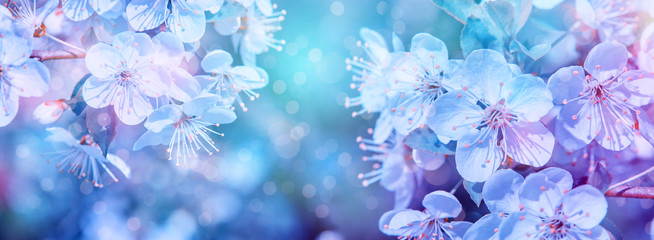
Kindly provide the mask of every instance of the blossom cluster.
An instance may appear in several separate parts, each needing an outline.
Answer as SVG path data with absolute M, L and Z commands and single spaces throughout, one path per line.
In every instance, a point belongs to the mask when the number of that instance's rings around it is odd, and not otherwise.
M 370 138 L 357 137 L 361 149 L 371 154 L 362 160 L 375 162 L 372 172 L 359 174 L 365 187 L 378 180 L 382 186 L 395 194 L 395 207 L 380 218 L 379 225 L 382 233 L 405 239 L 609 239 L 616 236 L 600 226 L 607 212 L 607 202 L 604 195 L 611 196 L 610 190 L 620 185 L 611 185 L 612 165 L 629 162 L 654 145 L 654 127 L 648 115 L 654 93 L 653 34 L 654 24 L 646 25 L 648 1 L 622 0 L 575 0 L 541 1 L 537 0 L 457 1 L 434 0 L 435 4 L 464 25 L 460 35 L 460 53 L 452 53 L 442 40 L 427 33 L 413 35 L 408 49 L 397 34 L 393 33 L 388 44 L 383 35 L 362 27 L 358 44 L 364 55 L 346 59 L 346 68 L 353 73 L 351 88 L 359 92 L 358 96 L 346 99 L 346 106 L 358 108 L 351 116 L 377 114 L 375 126 L 369 129 Z M 435 186 L 424 186 L 424 176 L 444 165 L 452 160 L 461 181 L 449 193 L 440 188 L 423 197 L 424 212 L 409 209 L 420 186 L 431 192 Z M 454 195 L 461 183 L 479 208 L 483 200 L 489 213 L 474 223 L 451 221 L 463 219 L 465 210 Z M 565 19 L 571 8 L 575 19 L 558 23 L 551 18 Z M 643 169 L 631 169 L 635 174 Z
M 47 101 L 35 107 L 33 117 L 43 124 L 52 124 L 61 119 L 56 126 L 47 129 L 50 135 L 47 139 L 55 145 L 56 150 L 42 155 L 48 162 L 55 161 L 56 166 L 90 182 L 97 187 L 103 187 L 103 176 L 110 176 L 115 182 L 119 179 L 112 169 L 116 169 L 129 179 L 131 170 L 125 160 L 109 152 L 109 146 L 116 135 L 118 125 L 142 125 L 147 129 L 134 143 L 132 150 L 136 151 L 148 146 L 167 145 L 168 160 L 175 160 L 177 166 L 187 166 L 191 160 L 200 158 L 203 151 L 210 155 L 219 150 L 214 138 L 223 135 L 216 127 L 236 121 L 236 106 L 246 112 L 245 102 L 259 97 L 255 90 L 265 87 L 269 81 L 266 71 L 257 66 L 256 56 L 271 49 L 280 50 L 286 41 L 277 39 L 272 35 L 278 31 L 286 13 L 268 0 L 247 1 L 243 0 L 208 1 L 200 0 L 164 0 L 160 1 L 126 0 L 91 1 L 83 0 L 25 0 L 21 1 L 0 1 L 0 110 L 0 127 L 10 124 L 19 110 L 19 97 L 41 97 L 50 89 L 51 73 L 44 61 L 74 61 L 66 59 L 84 58 L 81 63 L 74 66 L 89 73 L 77 81 L 70 97 Z M 232 44 L 225 46 L 204 46 L 202 39 L 208 29 L 225 38 Z M 62 29 L 85 29 L 84 36 L 61 36 Z M 240 64 L 235 64 L 232 55 L 238 55 Z M 82 129 L 70 126 L 82 122 Z

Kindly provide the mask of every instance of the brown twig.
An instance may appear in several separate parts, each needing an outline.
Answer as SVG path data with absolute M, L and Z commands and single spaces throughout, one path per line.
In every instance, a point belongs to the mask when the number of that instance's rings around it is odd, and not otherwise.
M 69 49 L 71 50 L 33 50 L 31 56 L 32 58 L 36 58 L 42 61 L 58 59 L 68 59 L 83 58 L 85 57 L 85 53 L 74 49 Z
M 604 195 L 607 197 L 622 197 L 629 198 L 650 199 L 654 199 L 654 187 L 642 187 L 626 186 L 618 186 L 611 189 L 607 191 Z

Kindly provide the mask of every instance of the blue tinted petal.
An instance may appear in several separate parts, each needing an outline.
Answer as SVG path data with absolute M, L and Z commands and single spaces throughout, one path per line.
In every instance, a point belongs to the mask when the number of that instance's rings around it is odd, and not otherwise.
M 203 94 L 192 100 L 187 102 L 182 105 L 182 110 L 186 115 L 191 116 L 200 116 L 208 109 L 212 107 L 220 100 L 219 96 L 212 94 Z
M 390 111 L 382 111 L 380 115 L 376 121 L 375 127 L 373 133 L 373 141 L 378 144 L 382 143 L 389 138 L 393 130 L 392 120 L 391 116 Z
M 51 127 L 46 129 L 49 133 L 50 134 L 45 140 L 53 142 L 60 142 L 65 144 L 69 146 L 74 146 L 78 144 L 78 140 L 73 137 L 72 134 L 65 129 L 60 127 Z
M 578 97 L 580 92 L 584 92 L 584 88 L 587 84 L 585 78 L 585 72 L 583 68 L 579 66 L 571 66 L 562 68 L 555 72 L 549 79 L 547 86 L 551 93 L 555 104 L 563 104 L 564 101 L 571 100 Z
M 134 29 L 138 31 L 142 31 L 146 30 L 153 29 L 161 25 L 167 18 L 169 14 L 168 7 L 170 0 L 133 0 L 126 6 L 126 15 L 128 20 L 130 24 Z
M 204 112 L 199 120 L 212 124 L 226 124 L 234 122 L 237 118 L 235 112 L 230 109 L 226 107 L 220 106 L 215 106 L 210 108 Z
M 646 113 L 642 113 L 636 115 L 638 121 L 639 127 L 638 129 L 643 138 L 645 138 L 650 144 L 654 145 L 654 125 L 647 114 Z
M 391 220 L 396 214 L 406 210 L 392 210 L 384 213 L 380 218 L 378 223 L 378 227 L 381 232 L 387 235 L 395 236 L 400 235 L 404 231 L 397 229 L 390 229 L 389 225 Z
M 529 123 L 523 122 L 518 122 L 509 126 L 505 127 L 504 136 L 505 144 L 504 148 L 507 154 L 516 161 L 523 164 L 538 167 L 542 166 L 548 162 L 551 157 L 555 141 L 554 136 L 541 122 L 537 121 Z
M 144 33 L 140 33 L 122 32 L 115 36 L 112 42 L 112 47 L 116 48 L 120 54 L 121 58 L 120 59 L 126 62 L 125 64 L 129 67 L 135 68 L 138 66 L 143 66 L 143 63 L 153 62 L 154 46 L 153 42 L 148 35 Z
M 170 89 L 171 81 L 171 76 L 169 72 L 163 69 L 163 67 L 154 65 L 143 65 L 143 67 L 134 70 L 134 77 L 143 83 L 138 90 L 146 95 L 150 97 L 159 97 L 168 94 Z
M 259 71 L 255 68 L 246 66 L 238 66 L 226 71 L 235 77 L 233 79 L 238 88 L 247 89 L 255 89 L 264 87 L 267 83 L 267 79 L 262 78 Z
M 589 230 L 581 229 L 574 229 L 572 230 L 577 230 L 570 233 L 570 235 L 575 237 L 580 240 L 610 240 L 615 239 L 610 236 L 608 231 L 601 226 L 597 226 Z M 589 233 L 590 230 L 590 235 Z
M 203 70 L 208 73 L 223 73 L 230 68 L 233 61 L 233 59 L 230 54 L 225 51 L 221 50 L 215 50 L 210 52 L 202 59 L 201 64 Z
M 394 204 L 393 209 L 404 209 L 408 208 L 412 200 L 415 189 L 415 185 L 416 185 L 414 180 L 409 177 L 411 176 L 405 174 L 402 182 L 402 186 L 394 189 Z
M 494 240 L 498 239 L 497 231 L 499 231 L 499 227 L 503 219 L 498 214 L 494 213 L 489 213 L 491 214 L 487 214 L 478 220 L 468 229 L 463 238 L 467 240 Z
M 0 94 L 0 109 L 0 127 L 8 125 L 15 117 L 18 111 L 19 105 L 19 98 L 17 93 L 13 90 L 9 90 L 6 94 Z M 9 86 L 0 86 L 5 88 Z
M 506 82 L 502 88 L 501 91 L 502 98 L 506 98 L 506 107 L 511 110 L 519 114 L 519 116 L 528 121 L 533 122 L 537 121 L 549 112 L 553 106 L 551 93 L 547 88 L 545 83 L 541 78 L 526 74 L 524 74 L 516 77 L 510 81 Z
M 273 7 L 270 0 L 256 0 L 255 3 L 260 12 L 267 16 L 271 15 L 273 12 Z
M 533 3 L 534 7 L 541 9 L 551 9 L 560 4 L 564 0 L 534 0 Z
M 368 54 L 372 62 L 379 66 L 383 66 L 387 65 L 390 61 L 390 56 L 387 45 L 382 36 L 378 33 L 374 31 L 367 28 L 361 28 L 360 31 L 360 35 L 364 42 L 364 47 L 369 50 Z
M 457 143 L 456 153 L 455 157 L 457 170 L 465 180 L 473 182 L 484 182 L 500 165 L 504 160 L 505 155 L 501 148 L 497 144 L 497 130 L 485 128 L 474 134 L 469 134 L 460 139 Z
M 562 210 L 568 217 L 568 221 L 583 229 L 590 229 L 598 225 L 604 218 L 607 212 L 608 204 L 602 192 L 595 188 L 589 185 L 582 185 L 571 190 L 563 197 L 562 204 Z
M 519 204 L 518 191 L 521 185 L 524 181 L 524 179 L 521 175 L 514 171 L 509 169 L 500 169 L 489 177 L 484 184 L 482 192 L 483 198 L 489 210 L 493 213 L 508 213 L 520 211 Z
M 206 25 L 206 21 L 204 13 L 204 9 L 200 6 L 191 2 L 179 1 L 172 1 L 172 11 L 166 22 L 166 23 L 170 30 L 178 36 L 182 42 L 194 42 L 199 40 L 204 34 Z
M 458 216 L 462 210 L 462 206 L 459 202 L 457 198 L 451 194 L 447 192 L 438 190 L 430 193 L 425 196 L 422 202 L 423 206 L 426 208 L 428 213 L 432 216 L 437 219 L 454 218 Z
M 449 60 L 447 66 L 447 70 L 443 72 L 442 84 L 445 90 L 447 91 L 462 90 L 461 84 L 459 80 L 459 79 L 453 77 L 461 70 L 461 69 L 464 63 L 464 61 L 459 59 L 452 59 L 454 60 Z
M 531 239 L 535 240 L 541 238 L 538 236 L 539 230 L 539 226 L 542 222 L 537 216 L 524 212 L 520 212 L 509 215 L 510 216 L 501 222 L 498 233 L 499 239 L 508 240 L 524 240 Z
M 86 19 L 90 17 L 94 12 L 94 11 L 88 0 L 68 0 L 66 1 L 62 1 L 62 6 L 65 16 L 74 21 L 81 21 Z
M 535 215 L 544 217 L 549 216 L 553 216 L 563 197 L 563 194 L 556 184 L 548 180 L 546 175 L 538 173 L 533 173 L 526 177 L 526 178 L 518 193 L 520 201 L 523 205 L 526 211 Z
M 234 17 L 232 18 L 226 18 L 217 20 L 212 24 L 214 28 L 218 33 L 222 35 L 227 36 L 231 35 L 237 32 L 241 25 L 241 18 L 239 17 Z
M 254 83 L 249 83 L 250 87 L 251 87 L 255 89 L 264 87 L 268 84 L 269 80 L 269 77 L 267 73 L 264 69 L 257 67 L 252 66 L 257 72 L 259 75 L 259 81 Z
M 444 154 L 432 153 L 432 152 L 415 149 L 413 149 L 412 154 L 413 159 L 417 166 L 422 168 L 426 170 L 432 171 L 438 169 L 444 164 L 446 159 Z
M 112 104 L 118 118 L 124 123 L 128 125 L 134 125 L 138 124 L 144 120 L 152 111 L 152 106 L 149 101 L 148 97 L 137 89 L 130 89 L 129 87 L 125 89 L 125 95 L 119 95 L 113 98 Z M 87 84 L 88 83 L 91 79 L 87 80 Z
M 14 87 L 17 91 L 18 95 L 25 97 L 33 97 L 42 96 L 49 90 L 50 76 L 49 70 L 44 64 L 37 60 L 30 58 L 21 66 L 17 66 L 6 69 L 4 73 Z
M 172 125 L 168 125 L 158 133 L 147 131 L 137 139 L 136 143 L 135 141 L 132 151 L 137 151 L 147 146 L 165 145 L 169 144 L 170 141 L 173 136 L 175 130 Z
M 408 91 L 410 92 L 403 93 L 400 98 L 396 98 L 392 100 L 397 100 L 397 103 L 392 103 L 395 111 L 392 112 L 393 124 L 397 132 L 403 135 L 407 135 L 408 133 L 424 124 L 426 120 L 429 110 L 434 108 L 429 107 L 432 97 L 419 91 Z
M 613 41 L 604 42 L 597 45 L 589 52 L 584 63 L 584 69 L 594 77 L 602 81 L 608 80 L 612 77 L 617 76 L 623 69 L 626 66 L 629 54 L 625 46 L 620 43 Z
M 403 45 L 401 38 L 400 40 L 399 36 L 394 32 L 393 31 L 392 38 L 393 51 L 398 52 L 404 52 L 405 50 L 404 43 Z
M 552 167 L 550 167 L 539 172 L 547 176 L 547 180 L 557 184 L 558 188 L 564 192 L 566 192 L 572 189 L 573 183 L 573 179 L 571 174 L 567 171 L 560 168 Z
M 180 68 L 175 68 L 170 71 L 171 77 L 171 86 L 169 94 L 171 97 L 182 102 L 190 101 L 193 98 L 200 94 L 201 89 L 200 85 L 196 79 L 184 69 Z
M 180 120 L 182 116 L 182 113 L 180 109 L 177 105 L 171 104 L 173 105 L 167 105 L 159 108 L 155 110 L 148 116 L 146 121 L 143 125 L 150 131 L 156 133 L 160 132 L 161 130 L 170 125 L 172 125 Z
M 394 191 L 399 188 L 402 188 L 410 179 L 406 178 L 406 174 L 404 171 L 404 162 L 403 153 L 402 149 L 394 148 L 389 154 L 383 164 L 382 171 L 382 178 L 379 183 L 385 188 L 390 191 Z
M 406 210 L 399 212 L 394 215 L 388 225 L 389 225 L 389 229 L 399 229 L 415 222 L 419 222 L 427 218 L 429 216 L 428 215 L 420 211 L 412 210 Z
M 429 66 L 439 65 L 444 66 L 447 62 L 449 57 L 447 47 L 444 42 L 437 38 L 427 33 L 417 33 L 412 39 L 410 52 L 422 62 Z
M 563 137 L 567 136 L 575 138 L 587 144 L 598 135 L 602 128 L 599 104 L 591 104 L 586 100 L 582 99 L 576 101 L 570 102 L 562 107 L 561 111 L 557 117 L 556 122 L 556 130 L 557 140 L 561 141 L 565 139 Z M 562 142 L 562 147 L 567 147 L 566 143 Z M 568 134 L 559 134 L 565 130 Z
M 122 5 L 122 4 L 121 0 L 88 0 L 89 4 L 95 12 L 96 12 L 100 15 L 102 15 L 110 11 L 116 7 L 116 5 Z
M 94 76 L 90 76 L 83 86 L 82 91 L 82 95 L 84 100 L 88 106 L 95 108 L 102 108 L 108 106 L 112 100 L 109 96 L 114 92 L 111 90 L 112 86 L 112 81 L 106 80 L 103 81 Z
M 155 48 L 155 57 L 154 59 L 155 63 L 160 64 L 171 67 L 177 67 L 181 62 L 185 52 L 183 43 L 179 39 L 175 34 L 168 32 L 162 32 L 151 38 Z
M 107 44 L 103 43 L 99 43 L 94 45 L 88 50 L 86 54 L 85 61 L 86 66 L 90 73 L 99 78 L 108 78 L 114 75 L 121 64 L 121 57 L 117 49 Z
M 0 64 L 5 65 L 12 65 L 17 66 L 21 65 L 30 57 L 32 50 L 32 38 L 26 38 L 16 35 L 10 31 L 6 31 L 0 32 L 4 36 L 0 40 Z
M 454 221 L 452 222 L 446 223 L 442 223 L 442 230 L 446 232 L 451 238 L 449 239 L 454 240 L 463 240 L 466 233 L 472 225 L 472 223 L 463 221 Z
M 609 150 L 616 151 L 622 150 L 629 146 L 633 141 L 635 132 L 635 127 L 634 116 L 628 107 L 615 104 L 597 104 L 602 114 L 601 123 L 603 127 L 595 138 L 596 141 L 603 147 Z
M 482 109 L 476 104 L 477 100 L 467 94 L 465 91 L 460 90 L 450 92 L 441 96 L 432 104 L 436 110 L 433 116 L 428 117 L 427 122 L 430 128 L 440 136 L 440 135 L 457 140 L 462 138 L 466 134 L 472 133 L 477 131 L 473 124 L 479 123 L 481 120 Z
M 640 106 L 647 105 L 651 100 L 654 95 L 654 73 L 641 70 L 633 70 L 622 73 L 619 78 L 619 81 L 625 83 L 618 87 L 611 89 L 611 92 L 615 94 L 617 99 L 627 99 L 626 102 L 634 106 Z
M 210 11 L 214 13 L 218 12 L 224 3 L 224 0 L 194 0 L 194 2 L 200 6 L 200 7 L 206 11 Z
M 503 82 L 513 78 L 509 65 L 502 54 L 491 50 L 483 49 L 473 51 L 466 59 L 462 70 L 457 73 L 454 77 L 460 79 L 462 87 L 466 87 L 475 95 L 480 98 L 484 99 L 488 102 L 494 104 L 500 99 L 500 93 L 501 85 Z
M 124 160 L 117 156 L 113 154 L 107 154 L 106 159 L 106 161 L 110 163 L 118 169 L 126 178 L 130 178 L 131 176 L 131 170 L 129 166 L 124 162 Z

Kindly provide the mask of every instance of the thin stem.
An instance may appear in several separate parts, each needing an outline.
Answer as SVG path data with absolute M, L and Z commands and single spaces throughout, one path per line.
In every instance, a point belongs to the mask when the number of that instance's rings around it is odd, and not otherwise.
M 459 180 L 458 182 L 453 188 L 450 192 L 450 194 L 454 194 L 461 185 L 463 183 L 463 179 Z
M 615 184 L 611 185 L 607 190 L 607 191 L 618 187 L 632 181 L 637 179 L 653 171 L 654 171 L 654 166 L 642 172 L 627 179 Z
M 40 59 L 38 60 L 44 62 L 42 61 L 57 59 L 67 59 L 84 58 L 85 56 L 85 52 L 80 52 L 70 49 L 72 50 L 56 50 L 52 51 L 46 50 L 33 50 L 31 55 L 30 57 Z
M 58 38 L 57 37 L 46 32 L 45 35 L 46 36 L 55 41 L 61 44 L 66 46 L 84 53 L 86 52 L 85 50 L 81 48 L 71 44 L 65 41 Z
M 650 187 L 641 187 L 623 186 L 619 186 L 614 188 L 607 191 L 604 195 L 607 197 L 621 197 L 628 198 L 649 199 L 654 199 L 654 188 Z

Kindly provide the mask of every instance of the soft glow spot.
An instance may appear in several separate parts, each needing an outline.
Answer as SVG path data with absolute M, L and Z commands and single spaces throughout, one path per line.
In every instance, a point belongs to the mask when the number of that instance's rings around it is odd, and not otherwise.
M 30 154 L 30 150 L 28 146 L 24 144 L 21 144 L 16 147 L 16 155 L 20 158 L 27 158 Z
M 47 177 L 42 179 L 40 185 L 42 190 L 48 192 L 53 190 L 54 188 L 54 182 L 51 178 L 47 178 Z
M 337 161 L 340 166 L 345 167 L 349 166 L 351 164 L 352 158 L 350 154 L 346 152 L 343 153 L 342 153 L 338 156 L 338 160 Z
M 285 109 L 288 114 L 294 114 L 298 112 L 300 107 L 298 102 L 296 101 L 289 101 L 286 105 Z
M 328 151 L 326 147 L 318 147 L 315 151 L 315 153 L 316 159 L 321 160 L 322 160 L 326 159 L 328 155 Z
M 277 188 L 274 182 L 273 182 L 267 181 L 269 182 L 264 183 L 263 188 L 263 192 L 267 195 L 273 195 L 277 190 Z
M 128 229 L 132 231 L 136 231 L 140 229 L 141 225 L 139 218 L 135 217 L 131 217 L 127 220 L 126 224 Z
M 286 83 L 282 80 L 278 80 L 273 83 L 273 91 L 277 94 L 283 94 L 286 90 Z
M 322 52 L 320 49 L 314 48 L 310 50 L 308 55 L 309 61 L 314 62 L 312 63 L 316 63 L 320 61 L 321 61 L 322 57 Z
M 297 55 L 299 51 L 299 47 L 297 43 L 288 43 L 285 48 L 286 52 L 289 56 L 293 56 Z
M 315 213 L 318 218 L 324 218 L 328 216 L 329 214 L 329 210 L 328 206 L 324 205 L 320 205 L 316 208 Z
M 345 9 L 343 3 L 342 3 L 339 1 L 335 1 L 331 3 L 330 9 L 332 14 L 336 16 L 339 16 L 343 14 Z
M 306 73 L 299 71 L 301 72 L 296 72 L 293 77 L 294 82 L 298 85 L 302 85 L 306 83 L 307 78 Z
M 336 185 L 336 179 L 332 176 L 325 176 L 327 177 L 323 178 L 323 187 L 325 187 L 325 189 L 333 189 Z
M 102 201 L 98 201 L 94 204 L 93 209 L 94 213 L 100 215 L 105 213 L 107 209 L 107 208 L 106 204 Z
M 385 1 L 382 1 L 378 3 L 376 7 L 376 10 L 379 15 L 384 15 L 386 13 L 388 5 Z
M 304 186 L 302 190 L 303 196 L 306 198 L 311 198 L 315 196 L 316 192 L 316 188 L 311 184 L 308 184 Z
M 406 29 L 406 25 L 403 21 L 399 21 L 399 20 L 394 22 L 393 27 L 394 32 L 396 32 L 398 34 L 403 34 Z

